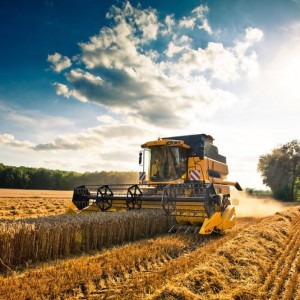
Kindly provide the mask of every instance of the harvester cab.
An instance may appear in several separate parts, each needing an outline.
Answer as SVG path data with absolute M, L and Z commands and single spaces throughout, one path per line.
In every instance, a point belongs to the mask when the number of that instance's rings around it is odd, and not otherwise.
M 230 186 L 234 186 L 237 190 L 242 190 L 238 183 L 226 180 L 228 173 L 228 167 L 226 163 L 226 158 L 218 153 L 218 149 L 213 143 L 213 139 L 210 135 L 202 134 L 161 138 L 141 145 L 142 149 L 139 154 L 139 164 L 141 169 L 138 184 L 122 184 L 91 186 L 82 185 L 74 189 L 73 199 L 69 211 L 86 212 L 95 211 L 113 211 L 152 208 L 163 208 L 167 215 L 175 217 L 180 229 L 192 226 L 199 229 L 199 234 L 209 234 L 214 231 L 223 231 L 233 227 L 236 219 L 235 210 L 230 201 Z

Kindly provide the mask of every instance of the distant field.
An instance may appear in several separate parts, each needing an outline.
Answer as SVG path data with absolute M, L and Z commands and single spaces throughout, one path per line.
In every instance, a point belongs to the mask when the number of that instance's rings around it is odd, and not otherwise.
M 60 191 L 38 190 L 7 189 L 0 189 L 0 219 L 16 219 L 28 217 L 48 216 L 60 214 L 63 214 L 71 201 L 73 191 Z

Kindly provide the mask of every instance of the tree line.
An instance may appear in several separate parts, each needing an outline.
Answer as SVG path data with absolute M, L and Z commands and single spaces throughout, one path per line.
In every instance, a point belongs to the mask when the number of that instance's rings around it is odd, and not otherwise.
M 267 185 L 271 189 L 274 198 L 284 201 L 300 201 L 300 143 L 298 140 L 294 140 L 286 144 L 280 146 L 272 150 L 272 152 L 260 156 L 258 164 L 258 170 L 261 174 L 263 179 L 263 183 Z
M 43 168 L 37 168 L 9 166 L 0 163 L 0 188 L 36 189 L 59 190 L 70 190 L 77 186 L 85 184 L 88 185 L 114 184 L 121 183 L 136 183 L 138 180 L 138 173 L 133 171 L 125 172 L 106 171 L 96 172 L 88 172 L 82 173 L 71 171 L 54 170 Z

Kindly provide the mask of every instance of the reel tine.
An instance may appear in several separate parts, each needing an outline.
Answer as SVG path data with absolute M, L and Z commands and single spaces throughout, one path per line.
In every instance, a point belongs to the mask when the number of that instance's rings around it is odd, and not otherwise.
M 169 229 L 168 233 L 174 232 L 172 231 L 175 229 L 175 225 L 174 225 Z
M 200 228 L 198 225 L 194 230 L 193 233 L 194 234 L 198 232 L 199 232 Z
M 191 227 L 189 226 L 188 226 L 184 233 L 185 234 L 187 234 L 189 231 Z

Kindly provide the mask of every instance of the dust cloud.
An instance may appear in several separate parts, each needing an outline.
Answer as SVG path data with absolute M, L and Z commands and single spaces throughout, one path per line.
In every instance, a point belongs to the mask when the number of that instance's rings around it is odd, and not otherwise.
M 258 197 L 254 197 L 247 195 L 245 191 L 240 192 L 232 190 L 231 193 L 231 201 L 236 207 L 236 212 L 238 217 L 261 217 L 275 214 L 276 213 L 287 209 L 296 204 L 288 203 L 283 203 L 271 198 Z M 236 206 L 236 201 L 238 203 Z

